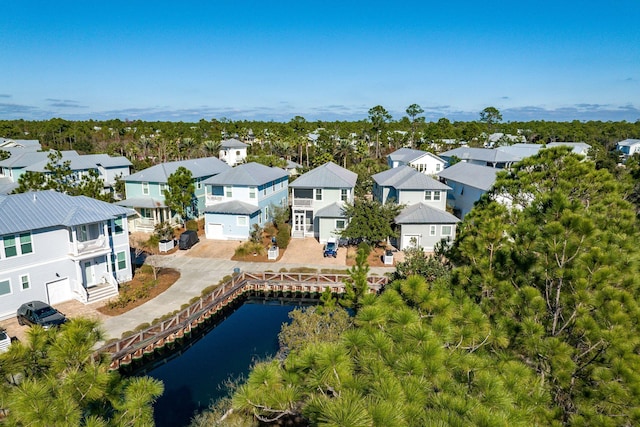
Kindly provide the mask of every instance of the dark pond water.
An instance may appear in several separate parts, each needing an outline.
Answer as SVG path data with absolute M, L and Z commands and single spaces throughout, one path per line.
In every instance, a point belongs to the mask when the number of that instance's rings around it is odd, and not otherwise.
M 225 395 L 226 391 L 220 387 L 225 380 L 247 374 L 251 365 L 256 361 L 275 355 L 278 349 L 277 336 L 283 323 L 288 322 L 288 313 L 299 306 L 297 302 L 267 301 L 256 299 L 245 302 L 224 320 L 209 327 L 213 328 L 189 347 L 180 351 L 178 356 L 159 364 L 145 374 L 163 381 L 165 386 L 164 395 L 155 403 L 155 418 L 157 427 L 178 427 L 188 425 L 194 414 L 207 408 L 211 400 Z

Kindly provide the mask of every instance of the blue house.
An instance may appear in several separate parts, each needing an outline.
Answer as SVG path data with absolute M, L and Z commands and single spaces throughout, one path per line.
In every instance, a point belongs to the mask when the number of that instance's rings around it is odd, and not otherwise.
M 191 172 L 195 188 L 195 198 L 191 214 L 196 217 L 203 217 L 205 207 L 205 191 L 203 182 L 208 178 L 232 168 L 215 157 L 192 159 L 159 164 L 130 175 L 124 178 L 126 199 L 116 203 L 119 205 L 132 208 L 138 213 L 138 217 L 130 221 L 129 227 L 131 231 L 152 232 L 157 224 L 164 222 L 175 223 L 177 219 L 174 212 L 171 212 L 164 199 L 164 191 L 167 187 L 168 178 L 180 167 L 184 167 Z
M 497 175 L 501 170 L 492 167 L 463 162 L 459 162 L 447 168 L 438 174 L 442 182 L 447 184 L 452 189 L 448 194 L 447 204 L 456 215 L 462 219 L 470 212 L 476 202 L 494 186 Z
M 288 174 L 285 170 L 252 162 L 239 165 L 209 178 L 203 182 L 206 189 L 205 226 L 206 238 L 224 240 L 243 240 L 248 238 L 255 223 L 261 227 L 273 220 L 273 207 L 288 207 Z

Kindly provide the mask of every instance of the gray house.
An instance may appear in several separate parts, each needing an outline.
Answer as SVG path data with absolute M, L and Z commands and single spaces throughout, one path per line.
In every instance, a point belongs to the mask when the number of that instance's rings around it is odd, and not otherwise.
M 0 320 L 15 316 L 17 308 L 24 302 L 39 300 L 52 304 L 75 299 L 86 304 L 118 295 L 118 283 L 132 279 L 132 273 L 127 223 L 126 217 L 133 213 L 128 209 L 82 196 L 74 197 L 52 191 L 41 191 L 4 196 L 0 196 Z
M 448 240 L 455 238 L 456 225 L 459 219 L 446 211 L 447 193 L 451 191 L 450 187 L 416 170 L 412 167 L 405 165 L 375 174 L 372 178 L 374 182 L 373 189 L 373 198 L 384 204 L 389 203 L 397 203 L 405 206 L 402 211 L 394 220 L 399 236 L 391 242 L 396 248 L 403 250 L 416 245 L 427 251 L 432 251 L 435 244 L 443 239 Z
M 451 208 L 456 215 L 462 219 L 473 207 L 476 202 L 480 200 L 481 196 L 490 190 L 495 182 L 497 174 L 501 170 L 486 166 L 482 166 L 470 163 L 460 162 L 442 171 L 438 174 L 442 182 L 449 186 L 451 190 L 448 194 L 447 204 Z
M 291 200 L 292 222 L 292 237 L 299 238 L 315 236 L 322 244 L 326 242 L 329 238 L 338 236 L 340 231 L 346 227 L 347 219 L 342 211 L 344 203 L 353 203 L 357 174 L 339 166 L 332 162 L 328 162 L 300 176 L 288 186 L 292 189 Z

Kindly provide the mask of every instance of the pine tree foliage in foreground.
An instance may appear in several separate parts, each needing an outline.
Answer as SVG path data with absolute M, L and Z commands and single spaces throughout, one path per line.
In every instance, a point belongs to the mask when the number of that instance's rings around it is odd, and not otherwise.
M 352 323 L 337 339 L 311 339 L 292 348 L 286 360 L 256 364 L 247 381 L 231 397 L 235 415 L 244 414 L 262 423 L 291 421 L 321 426 L 494 426 L 569 425 L 628 426 L 640 424 L 640 313 L 638 286 L 638 224 L 633 206 L 624 199 L 631 191 L 608 174 L 562 148 L 543 151 L 501 174 L 493 190 L 465 219 L 449 256 L 455 266 L 449 274 L 447 265 L 436 266 L 437 259 L 413 259 L 378 298 L 362 298 Z M 405 275 L 413 270 L 423 275 Z
M 107 358 L 93 359 L 93 346 L 103 338 L 96 321 L 84 319 L 73 319 L 60 327 L 46 330 L 37 325 L 29 329 L 26 341 L 13 343 L 7 352 L 0 355 L 0 408 L 4 417 L 3 424 L 9 426 L 31 426 L 35 427 L 64 426 L 154 426 L 152 403 L 163 393 L 163 385 L 160 381 L 147 377 L 124 379 L 117 374 L 108 370 L 109 362 Z

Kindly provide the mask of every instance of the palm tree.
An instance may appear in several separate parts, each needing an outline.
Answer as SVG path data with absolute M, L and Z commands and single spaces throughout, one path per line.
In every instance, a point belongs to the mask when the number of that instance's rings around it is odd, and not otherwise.
M 207 157 L 218 157 L 221 146 L 221 142 L 212 140 L 205 140 L 202 145 L 202 148 L 204 152 Z

